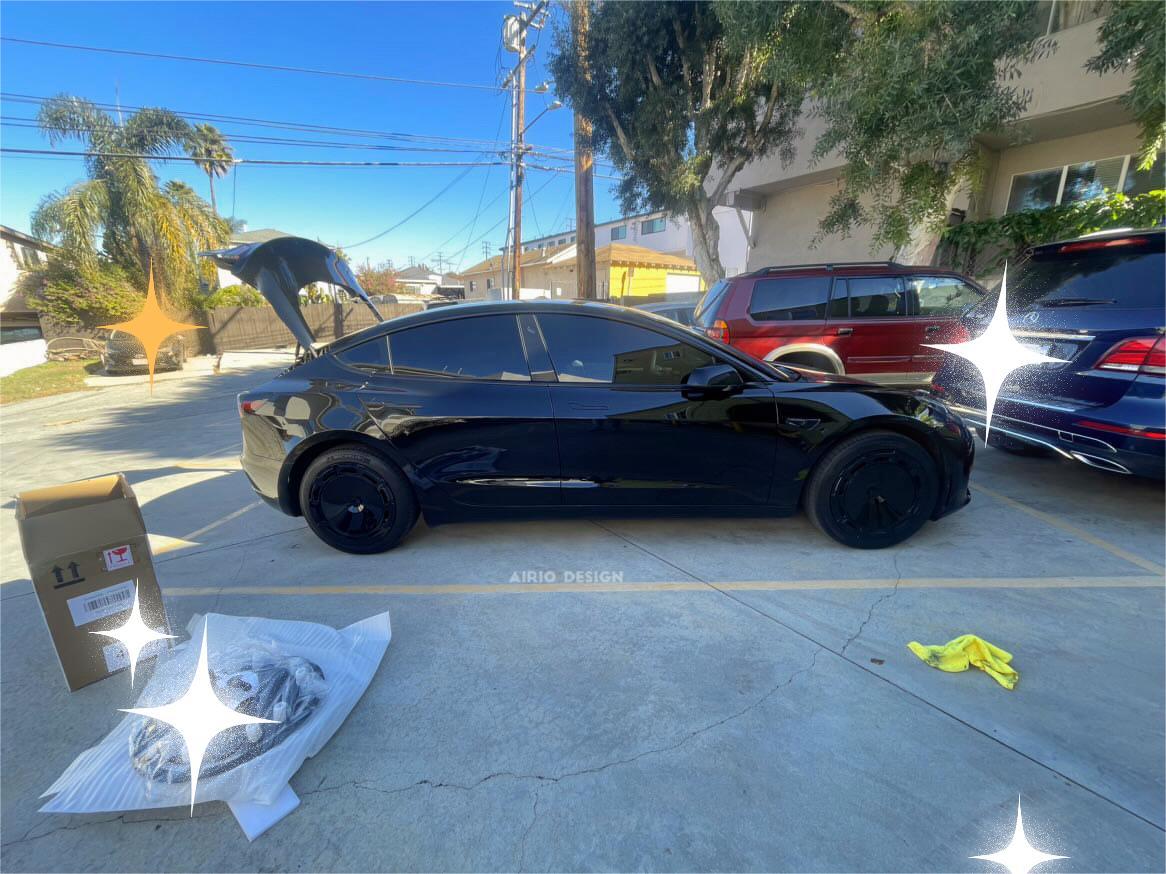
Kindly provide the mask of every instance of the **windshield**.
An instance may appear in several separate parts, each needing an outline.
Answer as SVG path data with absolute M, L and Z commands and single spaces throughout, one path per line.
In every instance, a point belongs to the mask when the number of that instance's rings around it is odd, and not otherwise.
M 700 300 L 695 309 L 693 319 L 693 324 L 703 327 L 711 327 L 716 319 L 716 315 L 719 310 L 721 302 L 729 285 L 728 280 L 720 280 L 711 287 Z
M 1066 254 L 1054 253 L 1038 255 L 1022 266 L 1008 284 L 1009 309 L 1026 309 L 1034 306 L 1051 307 L 1105 303 L 1127 308 L 1161 308 L 1164 300 L 1164 258 L 1160 241 L 1153 241 L 1147 247 Z

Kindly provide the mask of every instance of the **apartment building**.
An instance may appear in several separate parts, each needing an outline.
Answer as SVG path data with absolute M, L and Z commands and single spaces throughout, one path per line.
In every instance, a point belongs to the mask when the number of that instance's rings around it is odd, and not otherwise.
M 1098 52 L 1098 32 L 1106 6 L 1085 0 L 1054 0 L 1040 4 L 1040 34 L 1053 36 L 1057 51 L 1024 67 L 1019 85 L 1032 91 L 1032 98 L 1022 117 L 1006 135 L 981 137 L 988 170 L 980 190 L 958 192 L 950 206 L 970 220 L 998 217 L 1013 211 L 1046 207 L 1120 190 L 1132 194 L 1164 186 L 1162 157 L 1150 172 L 1136 171 L 1139 131 L 1121 99 L 1131 85 L 1127 73 L 1100 75 L 1085 70 L 1084 63 Z M 793 163 L 784 169 L 776 155 L 746 165 L 733 181 L 725 200 L 752 215 L 744 262 L 747 269 L 792 263 L 894 257 L 926 264 L 934 252 L 935 238 L 923 239 L 902 253 L 887 247 L 872 248 L 871 228 L 860 228 L 848 238 L 830 236 L 811 247 L 831 196 L 838 190 L 843 161 L 836 153 L 814 163 L 809 154 L 822 127 L 820 119 L 804 118 L 805 137 Z

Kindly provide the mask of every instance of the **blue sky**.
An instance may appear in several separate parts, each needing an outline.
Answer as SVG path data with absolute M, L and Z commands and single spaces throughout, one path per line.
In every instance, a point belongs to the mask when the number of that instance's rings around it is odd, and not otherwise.
M 3 35 L 8 37 L 453 82 L 495 84 L 515 57 L 500 50 L 502 16 L 515 10 L 509 3 L 24 3 L 0 2 Z M 45 97 L 64 92 L 102 102 L 340 127 L 479 140 L 509 137 L 509 96 L 484 90 L 387 83 L 1 43 L 0 80 L 4 93 Z M 497 249 L 505 235 L 507 168 L 474 167 L 433 204 L 397 230 L 370 244 L 353 246 L 405 218 L 463 172 L 462 168 L 345 168 L 244 166 L 215 183 L 221 213 L 246 219 L 250 228 L 271 227 L 345 246 L 353 261 L 393 259 L 398 266 L 432 257 L 438 249 L 464 267 L 482 258 L 482 237 Z M 43 195 L 84 177 L 81 158 L 27 158 L 4 154 L 0 163 L 0 223 L 27 231 L 30 213 Z M 529 171 L 524 216 L 524 238 L 565 229 L 574 219 L 573 176 Z M 244 142 L 235 145 L 236 157 L 289 160 L 481 160 L 478 153 L 395 151 Z M 7 148 L 48 148 L 44 136 L 18 121 L 35 117 L 37 105 L 5 99 L 0 137 Z M 283 130 L 219 122 L 225 134 L 399 145 L 383 138 Z M 571 148 L 571 114 L 567 108 L 544 115 L 527 135 L 532 144 Z M 207 198 L 207 177 L 189 164 L 155 164 L 160 179 L 182 179 Z M 601 222 L 619 215 L 609 179 L 596 179 L 596 215 Z M 547 77 L 545 63 L 552 40 L 552 22 L 527 70 L 530 87 Z M 535 116 L 552 96 L 529 95 L 527 118 Z M 473 220 L 481 201 L 484 205 L 475 228 L 454 233 Z

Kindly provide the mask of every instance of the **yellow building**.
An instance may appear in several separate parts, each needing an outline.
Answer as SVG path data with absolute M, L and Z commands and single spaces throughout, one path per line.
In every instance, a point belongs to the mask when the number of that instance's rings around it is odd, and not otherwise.
M 669 295 L 699 292 L 705 288 L 694 261 L 690 258 L 662 253 L 639 246 L 613 243 L 596 250 L 596 289 L 598 298 L 629 305 L 666 300 Z M 576 245 L 569 245 L 522 252 L 521 299 L 556 298 L 575 298 L 577 294 Z M 461 272 L 467 299 L 508 299 L 509 279 L 501 256 L 494 256 Z

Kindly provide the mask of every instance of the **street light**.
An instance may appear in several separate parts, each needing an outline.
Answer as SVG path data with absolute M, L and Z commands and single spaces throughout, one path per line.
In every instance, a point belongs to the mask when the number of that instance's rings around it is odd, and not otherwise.
M 549 81 L 544 81 L 536 85 L 534 89 L 533 89 L 535 93 L 544 94 L 548 92 L 550 87 Z
M 548 105 L 526 125 L 522 132 L 524 136 L 528 130 L 544 115 L 549 112 L 562 108 L 563 104 L 560 100 L 555 99 Z

